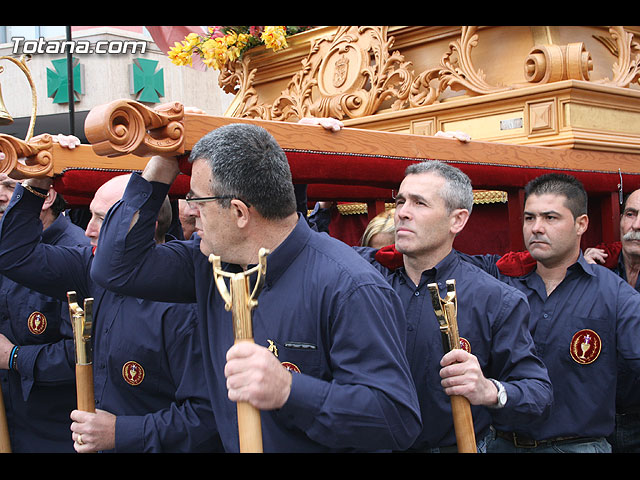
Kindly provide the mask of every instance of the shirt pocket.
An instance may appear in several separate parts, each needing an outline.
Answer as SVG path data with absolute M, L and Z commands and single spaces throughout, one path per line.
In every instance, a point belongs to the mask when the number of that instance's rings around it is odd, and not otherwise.
M 24 306 L 20 308 L 18 315 L 19 329 L 21 338 L 20 341 L 26 344 L 39 345 L 57 342 L 64 337 L 60 330 L 64 331 L 68 338 L 72 338 L 72 328 L 68 308 L 66 304 L 51 298 L 39 295 L 33 292 L 33 296 L 31 296 Z M 61 322 L 69 322 L 68 328 L 62 328 Z
M 578 366 L 594 368 L 611 363 L 615 365 L 616 342 L 614 334 L 613 322 L 609 319 L 595 316 L 587 316 L 574 315 L 566 319 L 567 326 L 558 337 L 557 346 L 561 349 L 563 362 L 573 367 Z
M 319 344 L 314 342 L 291 340 L 271 340 L 272 345 L 271 350 L 281 363 L 288 369 L 293 372 L 308 374 L 319 378 L 328 377 L 328 371 L 324 366 L 322 361 L 323 355 Z

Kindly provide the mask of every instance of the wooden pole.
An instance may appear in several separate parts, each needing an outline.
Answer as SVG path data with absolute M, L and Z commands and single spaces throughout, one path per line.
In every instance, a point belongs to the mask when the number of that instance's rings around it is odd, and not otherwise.
M 78 305 L 77 300 L 76 292 L 70 290 L 67 294 L 70 316 L 73 328 L 76 353 L 76 376 L 77 406 L 78 410 L 94 413 L 95 409 L 91 338 L 93 318 L 93 298 L 87 298 L 84 302 L 84 310 Z
M 460 342 L 457 323 L 457 297 L 454 279 L 446 281 L 447 293 L 445 298 L 441 299 L 437 283 L 432 283 L 428 285 L 432 300 L 433 307 L 440 326 L 440 330 L 443 338 L 444 353 L 456 348 L 460 348 Z M 472 415 L 469 402 L 466 397 L 453 394 L 450 398 L 455 434 L 459 453 L 477 453 L 477 448 Z
M 94 383 L 93 376 L 93 368 L 92 364 L 84 365 L 80 364 L 76 364 L 76 378 L 77 400 L 77 406 L 78 410 L 95 413 Z
M 11 453 L 11 446 L 5 407 L 4 403 L 3 394 L 0 386 L 0 453 Z
M 453 420 L 457 443 L 459 453 L 477 453 L 477 448 L 475 436 L 474 427 L 471 411 L 470 404 L 466 397 L 459 395 L 452 395 L 450 398 L 452 409 Z M 457 324 L 457 316 L 456 307 L 453 302 L 447 302 L 444 306 L 446 315 L 449 321 L 449 333 L 450 343 L 452 348 L 460 348 L 460 342 Z
M 222 270 L 220 257 L 213 255 L 209 255 L 209 260 L 212 265 L 216 286 L 221 296 L 224 300 L 226 309 L 232 311 L 232 317 L 234 333 L 234 344 L 241 342 L 254 342 L 252 326 L 251 312 L 258 305 L 257 297 L 262 287 L 266 273 L 266 257 L 270 251 L 260 248 L 258 265 L 244 272 L 236 273 L 229 273 Z M 263 449 L 260 411 L 250 404 L 245 402 L 237 402 L 237 413 L 240 453 L 262 453 Z M 249 279 L 252 274 L 257 272 L 257 276 L 253 291 L 249 285 Z M 228 290 L 224 277 L 230 278 L 230 286 Z

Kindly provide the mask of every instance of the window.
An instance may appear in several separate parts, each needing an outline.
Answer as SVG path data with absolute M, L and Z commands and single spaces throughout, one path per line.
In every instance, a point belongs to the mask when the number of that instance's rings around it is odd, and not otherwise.
M 36 40 L 41 37 L 47 38 L 56 37 L 64 37 L 66 33 L 66 26 L 0 26 L 0 43 L 9 43 L 13 37 L 20 37 L 29 40 Z

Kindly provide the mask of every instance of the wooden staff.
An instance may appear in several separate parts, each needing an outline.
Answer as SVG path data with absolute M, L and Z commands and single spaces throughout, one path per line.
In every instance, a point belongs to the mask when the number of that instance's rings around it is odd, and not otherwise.
M 456 348 L 460 348 L 460 342 L 457 323 L 457 305 L 456 284 L 455 279 L 446 280 L 447 295 L 443 300 L 440 296 L 436 282 L 428 285 L 432 300 L 434 310 L 439 323 L 445 353 Z M 477 453 L 477 449 L 473 421 L 469 402 L 466 397 L 459 395 L 450 396 L 455 434 L 459 453 Z
M 0 388 L 0 453 L 11 453 L 11 446 L 5 409 L 3 395 L 1 387 Z
M 84 300 L 84 310 L 77 304 L 77 296 L 75 291 L 69 291 L 67 294 L 70 317 L 73 328 L 76 356 L 76 374 L 77 406 L 78 410 L 94 413 L 95 409 L 94 389 L 91 338 L 93 318 L 93 298 L 88 298 Z
M 258 304 L 257 298 L 263 285 L 266 272 L 266 256 L 270 252 L 262 247 L 259 252 L 259 264 L 245 272 L 235 273 L 229 273 L 222 270 L 220 257 L 213 255 L 209 255 L 209 260 L 212 264 L 216 286 L 225 303 L 225 307 L 227 311 L 231 310 L 234 330 L 234 343 L 243 342 L 254 342 L 253 337 L 251 313 Z M 237 409 L 240 453 L 262 453 L 263 449 L 262 442 L 262 431 L 260 411 L 247 402 L 237 402 Z M 252 291 L 249 285 L 249 277 L 257 272 L 256 282 Z M 230 289 L 227 289 L 224 277 L 230 278 Z

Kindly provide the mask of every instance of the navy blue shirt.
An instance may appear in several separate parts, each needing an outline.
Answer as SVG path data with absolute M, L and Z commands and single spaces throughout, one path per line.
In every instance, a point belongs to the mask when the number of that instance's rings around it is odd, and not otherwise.
M 280 361 L 295 365 L 289 399 L 279 410 L 261 412 L 264 452 L 296 452 L 363 451 L 402 449 L 411 445 L 421 428 L 416 392 L 404 352 L 406 323 L 398 297 L 382 276 L 348 246 L 326 235 L 312 231 L 300 216 L 297 225 L 284 242 L 268 255 L 265 283 L 253 314 L 253 333 L 256 344 L 266 347 L 274 344 Z M 137 296 L 198 303 L 205 365 L 204 374 L 225 449 L 234 452 L 239 451 L 236 406 L 228 399 L 224 369 L 226 352 L 234 343 L 232 321 L 214 284 L 212 266 L 199 249 L 200 238 L 157 245 L 153 241 L 153 230 L 159 207 L 170 186 L 145 180 L 134 174 L 121 201 L 111 209 L 103 224 L 92 275 L 97 282 L 116 290 L 130 291 Z M 130 221 L 138 211 L 140 216 L 129 232 Z M 224 265 L 229 270 L 239 271 L 238 265 Z
M 640 371 L 640 344 L 637 340 L 640 329 L 640 294 L 621 278 L 605 267 L 588 263 L 581 253 L 578 261 L 568 268 L 564 280 L 547 296 L 544 282 L 535 270 L 521 277 L 511 277 L 500 274 L 495 263 L 499 257 L 494 255 L 466 257 L 497 277 L 523 292 L 527 296 L 531 310 L 530 328 L 538 353 L 547 367 L 553 385 L 554 399 L 549 418 L 532 421 L 528 423 L 507 425 L 503 430 L 519 432 L 537 440 L 566 436 L 601 437 L 609 435 L 614 429 L 617 366 L 616 362 L 618 354 L 636 374 Z
M 20 346 L 18 363 L 19 373 L 13 370 L 0 370 L 0 378 L 13 453 L 46 452 L 55 453 L 73 452 L 73 442 L 71 438 L 69 415 L 76 405 L 75 372 L 69 358 L 73 359 L 73 336 L 67 303 L 32 290 L 15 282 L 4 276 L 0 276 L 0 332 L 16 345 Z M 88 245 L 89 241 L 81 228 L 73 224 L 67 216 L 60 214 L 42 234 L 42 242 L 52 245 Z
M 452 446 L 456 443 L 450 399 L 441 386 L 440 361 L 444 353 L 440 331 L 427 284 L 437 283 L 442 298 L 446 296 L 446 280 L 456 279 L 458 329 L 464 349 L 476 356 L 485 376 L 498 380 L 504 385 L 509 399 L 502 409 L 489 409 L 483 406 L 471 406 L 475 432 L 478 440 L 486 434 L 491 423 L 524 422 L 545 415 L 552 400 L 552 389 L 546 368 L 536 354 L 532 338 L 528 329 L 529 309 L 525 295 L 506 285 L 469 263 L 461 261 L 455 249 L 433 268 L 423 272 L 419 284 L 415 286 L 403 267 L 391 271 L 374 260 L 375 249 L 359 247 L 358 251 L 383 273 L 401 298 L 407 317 L 407 354 L 418 391 L 424 428 L 413 448 L 418 449 Z
M 43 200 L 25 191 L 19 184 L 0 224 L 0 270 L 15 281 L 53 297 L 63 299 L 68 291 L 76 290 L 81 303 L 84 298 L 94 297 L 93 354 L 94 386 L 96 407 L 117 415 L 115 452 L 213 452 L 219 445 L 212 409 L 201 377 L 202 361 L 194 304 L 173 304 L 165 302 L 151 302 L 107 291 L 93 282 L 89 274 L 93 260 L 93 247 L 68 247 L 47 245 L 41 242 L 34 220 Z M 68 357 L 75 365 L 75 355 L 72 346 Z M 68 418 L 67 430 L 71 422 Z
M 622 413 L 633 412 L 638 413 L 640 410 L 640 379 L 637 373 L 633 371 L 621 357 L 619 360 L 616 408 L 618 413 Z M 618 258 L 617 266 L 612 271 L 622 278 L 628 283 L 622 251 Z M 635 290 L 640 292 L 640 275 L 636 281 Z

